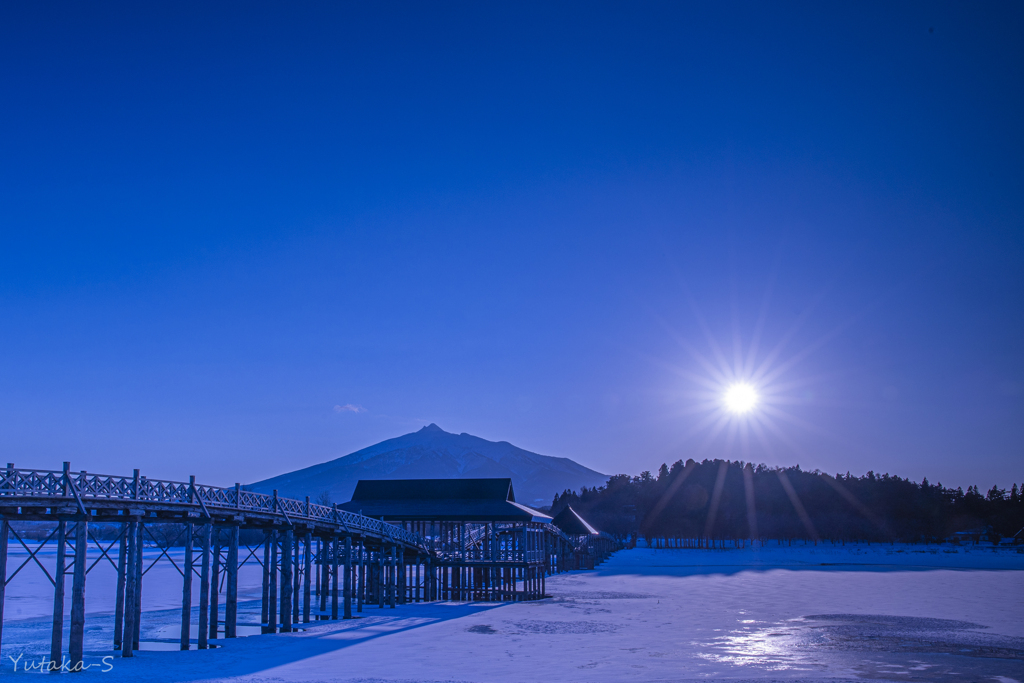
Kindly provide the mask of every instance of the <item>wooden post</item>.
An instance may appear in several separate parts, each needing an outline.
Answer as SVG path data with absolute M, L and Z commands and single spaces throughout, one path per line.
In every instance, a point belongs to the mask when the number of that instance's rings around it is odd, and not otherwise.
M 358 549 L 358 585 L 356 593 L 357 597 L 357 612 L 361 614 L 365 595 L 365 560 L 364 556 L 365 550 L 363 541 L 361 538 Z
M 395 571 L 394 584 L 395 602 L 400 605 L 406 604 L 406 560 L 403 559 L 406 557 L 406 550 L 399 545 L 395 550 Z
M 193 556 L 193 539 L 194 527 L 193 523 L 186 523 L 185 529 L 183 575 L 182 607 L 180 635 L 180 650 L 186 650 L 190 649 L 190 631 L 192 596 Z
M 432 601 L 431 586 L 432 583 L 431 578 L 432 576 L 431 571 L 431 558 L 428 552 L 424 559 L 424 568 L 423 566 L 424 575 L 423 579 L 424 585 L 424 601 Z
M 124 572 L 125 576 L 124 619 L 122 646 L 122 658 L 128 658 L 133 656 L 133 634 L 135 630 L 135 612 L 134 608 L 137 585 L 136 561 L 138 536 L 137 531 L 137 522 L 133 520 L 127 524 L 126 533 L 126 564 Z
M 397 556 L 395 546 L 391 546 L 389 553 L 389 559 L 391 574 L 388 584 L 389 596 L 389 608 L 394 609 L 396 605 L 396 596 L 398 584 L 397 567 Z
M 212 523 L 208 521 L 201 527 L 201 561 L 198 634 L 198 649 L 208 649 L 209 623 L 210 565 L 210 552 Z
M 72 671 L 82 671 L 84 650 L 85 594 L 87 543 L 87 519 L 83 515 L 76 524 L 75 537 L 75 553 L 73 571 L 71 621 L 69 635 L 69 658 Z
M 134 559 L 134 567 L 136 578 L 135 595 L 134 604 L 130 606 L 134 611 L 135 615 L 134 625 L 132 633 L 132 645 L 135 650 L 139 649 L 141 626 L 142 583 L 143 573 L 144 551 L 144 523 L 140 520 L 136 526 L 136 553 Z
M 350 536 L 345 537 L 344 574 L 343 594 L 344 604 L 344 619 L 352 619 L 352 540 Z
M 302 588 L 302 572 L 303 566 L 300 555 L 301 551 L 301 537 L 297 532 L 293 536 L 293 582 L 292 605 L 292 613 L 293 631 L 295 624 L 300 623 L 300 599 Z
M 56 566 L 54 577 L 55 581 L 53 616 L 51 640 L 50 663 L 51 671 L 55 667 L 59 670 L 62 660 L 62 638 L 65 589 L 66 557 L 66 521 L 59 521 L 56 536 L 58 544 Z M 65 463 L 66 470 L 69 463 Z
M 284 529 L 281 547 L 281 591 L 280 600 L 281 632 L 286 633 L 292 631 L 292 574 L 293 542 L 293 529 L 289 526 Z
M 381 590 L 383 578 L 381 577 L 384 567 L 384 545 L 377 550 L 377 554 L 370 564 L 370 591 L 373 595 L 375 604 L 379 604 L 381 600 L 382 590 Z
M 5 519 L 0 519 L 0 643 L 2 643 L 2 631 L 5 593 L 7 562 L 8 548 L 9 522 Z M 13 463 L 8 464 L 8 477 L 13 467 Z
M 319 608 L 320 615 L 318 619 L 327 620 L 326 610 L 327 611 L 329 584 L 329 568 L 327 560 L 327 556 L 328 540 L 318 538 L 318 544 L 320 548 L 318 555 L 319 559 L 318 574 L 319 590 L 318 588 Z
M 316 584 L 313 588 L 313 593 L 316 597 L 317 604 L 319 604 L 319 597 L 321 597 L 321 581 L 324 577 L 324 572 L 321 567 L 324 565 L 323 558 L 321 554 L 321 548 L 323 547 L 323 543 L 319 537 L 316 537 Z
M 238 590 L 237 586 L 238 568 L 238 552 L 240 528 L 236 522 L 229 527 L 229 542 L 226 563 L 227 580 L 226 585 L 225 624 L 225 638 L 235 638 L 237 634 L 237 604 Z
M 114 634 L 114 649 L 119 650 L 122 645 L 122 638 L 124 631 L 125 601 L 127 546 L 130 523 L 123 523 L 119 541 L 117 573 L 117 581 L 115 601 Z
M 407 573 L 407 565 L 405 564 L 404 547 L 399 547 L 398 552 L 397 564 L 398 570 L 398 600 L 399 604 L 406 604 L 407 598 L 406 594 L 407 582 L 406 571 Z
M 319 600 L 321 593 L 321 584 L 322 572 L 320 571 L 321 545 L 321 540 L 318 535 L 315 540 L 315 552 L 317 560 L 316 565 L 317 568 L 316 573 L 314 589 L 314 594 L 317 598 Z
M 390 547 L 382 548 L 381 567 L 381 591 L 384 602 L 384 606 L 390 605 L 390 555 Z
M 396 603 L 397 583 L 396 551 L 394 546 L 390 546 L 388 552 L 386 560 L 387 568 L 387 592 L 386 597 L 389 608 L 393 609 Z
M 429 553 L 425 556 L 424 563 L 424 597 L 425 601 L 432 601 L 436 600 L 436 571 L 434 567 L 431 555 Z
M 5 519 L 0 519 L 0 548 L 0 636 L 2 636 L 3 615 L 6 578 L 9 526 L 9 522 Z M 7 463 L 6 473 L 9 482 L 14 474 L 14 463 Z
M 312 559 L 312 537 L 311 532 L 307 531 L 304 540 L 304 562 L 303 585 L 303 623 L 309 623 L 311 620 L 311 575 L 313 570 Z
M 331 616 L 332 620 L 337 620 L 339 616 L 339 554 L 339 536 L 334 534 L 331 544 L 332 579 L 331 586 Z
M 384 574 L 385 566 L 385 556 L 383 544 L 378 554 L 378 560 L 375 567 L 376 572 L 375 589 L 375 596 L 377 600 L 379 609 L 383 609 L 385 604 L 385 578 Z
M 261 633 L 269 633 L 270 576 L 270 553 L 271 543 L 270 530 L 264 530 L 264 536 L 262 600 L 261 625 Z
M 209 614 L 209 639 L 213 640 L 217 639 L 219 622 L 219 591 L 220 569 L 221 562 L 220 557 L 221 546 L 220 541 L 220 529 L 212 526 L 213 547 L 211 558 L 212 567 L 211 576 Z
M 276 633 L 279 625 L 277 608 L 278 586 L 278 534 L 277 530 L 271 530 L 271 536 L 270 571 L 269 594 L 269 608 L 268 617 L 269 633 Z

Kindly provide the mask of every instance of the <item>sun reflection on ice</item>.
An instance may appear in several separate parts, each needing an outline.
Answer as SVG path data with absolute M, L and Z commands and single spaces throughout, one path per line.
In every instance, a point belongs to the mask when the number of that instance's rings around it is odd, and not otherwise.
M 715 638 L 710 642 L 696 645 L 700 646 L 702 658 L 717 663 L 729 664 L 737 666 L 756 666 L 769 671 L 807 671 L 826 668 L 809 661 L 798 651 L 801 640 L 798 627 L 787 622 L 782 622 L 756 627 L 748 625 L 762 623 L 755 620 L 737 620 L 746 626 Z

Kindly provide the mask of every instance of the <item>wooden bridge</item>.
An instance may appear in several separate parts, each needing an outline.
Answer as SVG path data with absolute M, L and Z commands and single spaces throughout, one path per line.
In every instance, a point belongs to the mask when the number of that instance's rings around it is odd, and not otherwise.
M 192 476 L 187 483 L 150 479 L 135 471 L 131 477 L 72 472 L 67 461 L 61 471 L 18 469 L 10 462 L 0 473 L 0 640 L 2 636 L 4 595 L 8 584 L 32 561 L 43 571 L 55 589 L 50 656 L 52 668 L 64 662 L 63 631 L 66 575 L 73 576 L 67 666 L 74 670 L 83 664 L 86 576 L 99 562 L 108 561 L 117 571 L 113 647 L 129 658 L 139 647 L 143 577 L 156 562 L 166 558 L 182 576 L 181 650 L 190 649 L 194 575 L 199 577 L 199 615 L 197 647 L 204 650 L 221 632 L 218 585 L 224 583 L 223 637 L 237 636 L 238 568 L 252 560 L 263 567 L 261 632 L 288 632 L 314 619 L 350 618 L 366 604 L 394 607 L 405 602 L 478 597 L 471 593 L 451 591 L 448 578 L 453 558 L 444 556 L 436 542 L 409 529 L 339 508 L 248 491 L 240 486 L 225 488 L 197 484 Z M 571 538 L 547 523 L 530 551 L 547 553 L 543 573 L 562 571 L 578 564 L 565 554 L 575 551 Z M 501 596 L 507 599 L 539 598 L 537 576 L 525 571 L 508 573 Z M 11 522 L 51 522 L 52 534 L 31 548 Z M 29 556 L 8 577 L 7 558 L 10 539 L 22 545 Z M 37 556 L 50 542 L 56 546 L 56 564 L 52 575 Z M 172 546 L 184 547 L 184 563 L 180 568 L 168 552 Z M 143 547 L 159 548 L 159 556 L 145 567 Z M 153 525 L 171 525 L 172 534 L 153 534 Z M 240 543 L 241 534 L 257 538 L 256 543 Z M 90 543 L 100 554 L 87 562 Z

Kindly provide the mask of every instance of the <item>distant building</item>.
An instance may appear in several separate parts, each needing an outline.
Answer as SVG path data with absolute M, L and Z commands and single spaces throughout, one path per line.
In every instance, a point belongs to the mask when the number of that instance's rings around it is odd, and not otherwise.
M 560 529 L 574 541 L 574 569 L 592 569 L 599 564 L 618 547 L 617 541 L 609 535 L 600 532 L 575 511 L 572 507 L 568 506 L 553 518 L 553 524 Z
M 995 535 L 991 526 L 987 526 L 955 532 L 952 536 L 952 541 L 959 543 L 968 543 L 977 544 L 981 542 L 991 542 L 997 544 L 999 543 L 999 537 Z
M 511 478 L 488 478 L 484 479 L 416 479 L 394 480 L 359 480 L 350 502 L 338 506 L 343 509 L 364 514 L 390 522 L 420 522 L 427 521 L 464 522 L 523 522 L 552 523 L 552 517 L 516 502 Z
M 463 600 L 533 600 L 545 596 L 545 574 L 570 569 L 575 543 L 555 526 L 550 516 L 516 502 L 511 478 L 487 479 L 442 479 L 360 480 L 350 501 L 338 507 L 386 521 L 423 536 L 435 554 L 437 564 L 425 572 L 423 590 L 442 599 Z M 420 577 L 409 577 L 418 586 Z

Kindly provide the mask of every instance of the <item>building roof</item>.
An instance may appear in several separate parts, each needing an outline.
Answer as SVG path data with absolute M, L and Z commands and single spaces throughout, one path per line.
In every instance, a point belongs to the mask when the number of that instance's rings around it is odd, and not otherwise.
M 559 514 L 555 516 L 552 523 L 568 535 L 580 535 L 584 534 L 593 535 L 599 535 L 599 532 L 570 507 L 566 507 Z
M 339 508 L 388 521 L 513 521 L 552 522 L 550 516 L 515 502 L 511 478 L 491 478 L 487 479 L 417 479 L 395 480 L 359 480 L 351 501 L 341 504 Z
M 391 480 L 359 480 L 352 496 L 352 501 L 375 500 L 445 500 L 449 499 L 507 501 L 516 502 L 511 478 L 484 478 L 482 479 L 413 479 Z

